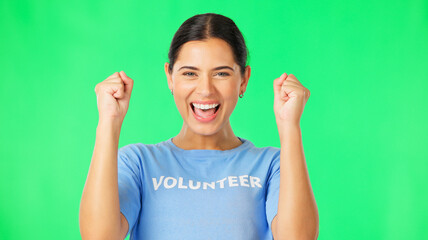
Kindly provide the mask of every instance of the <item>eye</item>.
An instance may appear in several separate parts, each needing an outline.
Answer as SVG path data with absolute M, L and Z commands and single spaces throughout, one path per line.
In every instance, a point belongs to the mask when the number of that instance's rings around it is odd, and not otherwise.
M 230 76 L 230 74 L 226 72 L 219 72 L 219 74 L 218 72 L 219 76 Z
M 186 76 L 194 76 L 194 74 L 193 72 L 184 72 L 183 75 Z M 193 75 L 189 75 L 189 74 L 193 74 Z

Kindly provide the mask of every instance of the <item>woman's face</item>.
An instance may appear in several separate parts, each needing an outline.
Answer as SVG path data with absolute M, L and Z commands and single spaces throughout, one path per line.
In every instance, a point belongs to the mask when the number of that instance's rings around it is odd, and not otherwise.
M 172 74 L 168 74 L 168 69 L 169 63 L 165 63 L 165 72 L 167 76 L 169 88 L 173 90 L 174 98 L 179 111 L 185 123 L 193 132 L 203 135 L 211 135 L 216 133 L 220 130 L 229 122 L 229 118 L 233 111 L 237 103 L 239 94 L 245 92 L 251 69 L 247 65 L 244 77 L 241 77 L 240 68 L 234 60 L 232 49 L 225 41 L 218 38 L 212 38 L 202 41 L 190 41 L 182 45 L 178 56 L 173 68 Z M 205 111 L 199 108 L 211 108 Z

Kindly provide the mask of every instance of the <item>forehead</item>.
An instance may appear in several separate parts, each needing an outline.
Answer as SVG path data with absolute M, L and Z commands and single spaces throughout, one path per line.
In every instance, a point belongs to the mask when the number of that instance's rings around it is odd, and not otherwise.
M 201 68 L 214 66 L 215 65 L 226 65 L 230 66 L 235 69 L 237 66 L 234 60 L 232 48 L 230 47 L 228 43 L 221 39 L 215 38 L 209 38 L 211 39 L 200 41 L 190 41 L 183 44 L 181 48 L 175 64 L 178 68 L 184 65 L 200 66 Z

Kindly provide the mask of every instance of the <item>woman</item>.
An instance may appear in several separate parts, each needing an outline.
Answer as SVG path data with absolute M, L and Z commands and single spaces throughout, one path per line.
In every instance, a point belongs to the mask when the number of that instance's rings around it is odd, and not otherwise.
M 174 36 L 169 50 L 169 61 L 164 67 L 170 89 L 183 120 L 182 128 L 178 135 L 157 144 L 129 144 L 117 150 L 121 125 L 127 111 L 134 81 L 122 71 L 115 73 L 96 86 L 99 117 L 94 153 L 82 197 L 80 212 L 80 226 L 83 239 L 124 239 L 129 233 L 133 239 L 316 239 L 318 235 L 318 213 L 310 184 L 303 152 L 299 121 L 310 92 L 292 75 L 283 74 L 274 81 L 274 110 L 282 148 L 269 147 L 257 148 L 249 140 L 235 136 L 229 120 L 238 100 L 238 96 L 242 98 L 247 86 L 251 70 L 250 66 L 246 66 L 247 50 L 242 34 L 231 19 L 218 14 L 208 13 L 193 16 L 183 23 Z M 280 176 L 280 166 L 284 169 Z

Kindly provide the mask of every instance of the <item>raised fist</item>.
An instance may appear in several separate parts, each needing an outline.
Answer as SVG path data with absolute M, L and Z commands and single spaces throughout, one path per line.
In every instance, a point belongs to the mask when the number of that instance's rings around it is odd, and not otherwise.
M 97 103 L 99 114 L 99 120 L 105 120 L 109 121 L 112 120 L 122 122 L 127 112 L 129 105 L 131 94 L 133 87 L 133 80 L 125 74 L 122 70 L 121 72 L 116 72 L 103 81 L 99 83 L 95 86 L 95 90 L 97 98 Z

